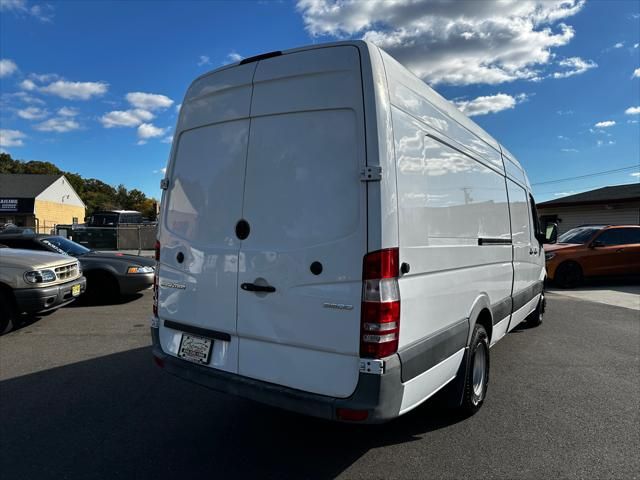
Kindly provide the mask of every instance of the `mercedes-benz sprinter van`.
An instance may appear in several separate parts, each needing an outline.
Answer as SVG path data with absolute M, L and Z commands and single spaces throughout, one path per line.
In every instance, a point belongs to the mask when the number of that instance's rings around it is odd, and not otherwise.
M 193 81 L 182 103 L 165 180 L 157 247 L 158 262 L 152 323 L 153 353 L 156 363 L 170 373 L 214 389 L 310 415 L 343 421 L 382 422 L 410 411 L 450 383 L 453 401 L 472 414 L 481 406 L 487 393 L 490 347 L 523 320 L 540 323 L 544 309 L 544 259 L 534 201 L 524 169 L 504 147 L 386 53 L 370 43 L 359 41 L 320 45 L 261 55 L 210 72 Z

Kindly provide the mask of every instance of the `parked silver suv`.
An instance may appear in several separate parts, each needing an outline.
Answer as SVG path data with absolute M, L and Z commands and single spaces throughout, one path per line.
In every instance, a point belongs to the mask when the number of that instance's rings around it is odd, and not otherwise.
M 20 314 L 38 314 L 54 310 L 72 302 L 86 290 L 86 280 L 82 273 L 81 267 L 77 259 L 54 253 L 28 250 L 4 248 L 0 247 L 0 334 L 6 333 L 13 329 Z

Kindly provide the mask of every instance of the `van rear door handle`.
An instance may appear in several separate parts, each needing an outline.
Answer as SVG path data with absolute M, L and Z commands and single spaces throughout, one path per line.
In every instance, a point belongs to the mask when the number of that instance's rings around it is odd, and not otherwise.
M 254 283 L 242 283 L 240 288 L 246 291 L 257 292 L 261 292 L 272 293 L 276 291 L 276 288 L 272 286 L 267 285 L 267 286 L 252 284 Z
M 620 248 L 616 250 L 616 253 L 619 253 L 624 251 L 624 248 Z

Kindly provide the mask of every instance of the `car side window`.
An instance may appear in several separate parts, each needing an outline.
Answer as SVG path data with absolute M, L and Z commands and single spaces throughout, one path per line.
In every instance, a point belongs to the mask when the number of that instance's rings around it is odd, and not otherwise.
M 640 243 L 640 229 L 630 228 L 617 228 L 606 230 L 595 239 L 595 241 L 604 246 L 611 246 L 633 244 Z

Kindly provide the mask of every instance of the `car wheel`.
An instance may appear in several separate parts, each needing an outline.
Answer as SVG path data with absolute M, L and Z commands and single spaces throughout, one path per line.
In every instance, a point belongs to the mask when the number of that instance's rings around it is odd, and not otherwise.
M 98 272 L 93 272 L 86 275 L 87 279 L 87 296 L 92 300 L 115 300 L 120 295 L 119 285 L 116 279 L 111 274 L 100 271 Z
M 463 398 L 461 408 L 466 414 L 473 415 L 481 408 L 487 393 L 489 377 L 489 369 L 490 365 L 488 336 L 485 329 L 482 325 L 476 324 L 473 333 L 470 345 L 469 356 L 470 360 L 466 375 Z
M 555 281 L 561 288 L 572 288 L 582 283 L 583 279 L 583 274 L 581 266 L 574 262 L 564 262 L 558 266 L 555 276 Z
M 546 300 L 544 292 L 542 292 L 537 306 L 534 312 L 531 313 L 526 322 L 528 326 L 532 327 L 536 327 L 542 324 L 545 311 L 546 307 Z
M 17 315 L 11 295 L 6 292 L 0 291 L 0 335 L 6 334 L 14 328 L 17 323 Z

